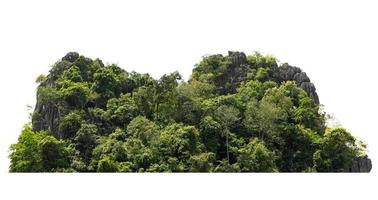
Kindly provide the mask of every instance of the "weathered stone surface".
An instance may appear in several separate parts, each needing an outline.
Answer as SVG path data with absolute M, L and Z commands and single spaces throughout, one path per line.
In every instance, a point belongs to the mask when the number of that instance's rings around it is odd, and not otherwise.
M 76 52 L 70 52 L 66 54 L 62 59 L 64 62 L 64 60 L 66 61 L 73 62 L 79 58 L 79 54 Z
M 247 80 L 247 73 L 249 68 L 256 67 L 248 65 L 247 57 L 244 52 L 230 51 L 229 50 L 228 55 L 229 64 L 224 74 L 217 78 L 216 83 L 217 87 L 217 91 L 222 94 L 233 93 L 235 92 L 237 87 L 239 87 L 240 83 Z M 319 98 L 314 85 L 312 84 L 310 79 L 305 72 L 303 72 L 300 68 L 286 64 L 284 64 L 279 67 L 275 64 L 274 66 L 269 66 L 273 74 L 271 78 L 278 82 L 289 81 L 293 81 L 300 87 L 307 92 L 308 96 L 314 100 L 315 104 L 319 105 Z
M 237 67 L 243 65 L 247 65 L 247 58 L 245 54 L 246 53 L 241 52 L 238 52 L 228 51 L 229 61 L 230 59 L 231 64 L 233 67 Z
M 34 116 L 32 122 L 34 132 L 35 131 L 47 130 L 59 138 L 63 138 L 59 135 L 58 130 L 58 120 L 60 119 L 59 112 L 58 108 L 57 107 L 50 104 L 45 104 L 37 103 L 35 109 L 36 116 Z
M 34 131 L 47 130 L 55 136 L 59 138 L 64 138 L 59 132 L 58 127 L 59 129 L 59 121 L 61 117 L 61 112 L 56 102 L 42 102 L 40 97 L 37 92 L 37 100 L 32 121 L 32 126 Z M 69 52 L 63 57 L 62 57 L 61 61 L 56 63 L 50 71 L 50 73 L 47 78 L 47 80 L 40 84 L 41 87 L 47 87 L 56 88 L 54 81 L 62 75 L 64 71 L 70 68 L 73 64 L 80 56 L 77 52 Z
M 303 89 L 308 95 L 308 96 L 314 100 L 315 104 L 319 105 L 319 98 L 314 85 L 311 81 L 310 79 L 305 72 L 303 72 L 300 68 L 288 65 L 289 64 L 284 64 L 278 68 L 278 78 L 281 82 L 284 81 L 295 81 L 297 85 Z
M 42 104 L 40 94 L 39 96 L 37 92 L 37 100 L 32 120 L 32 126 L 34 131 L 37 131 L 46 130 L 53 134 L 54 135 L 59 138 L 63 138 L 62 137 L 58 132 L 60 113 L 59 109 L 56 103 L 51 102 L 49 103 L 43 103 Z M 47 80 L 43 83 L 40 85 L 43 87 L 50 87 L 55 88 L 55 86 L 53 82 L 52 77 L 49 76 Z
M 370 172 L 372 168 L 372 163 L 370 159 L 366 156 L 362 157 L 358 157 L 354 159 L 352 165 L 350 169 L 350 172 Z
M 222 94 L 231 93 L 235 92 L 237 87 L 239 87 L 240 83 L 246 80 L 247 76 L 247 72 L 249 67 L 246 55 L 242 52 L 235 52 L 229 51 L 228 54 L 229 64 L 225 73 L 216 80 L 216 85 L 218 86 L 217 90 Z
M 309 82 L 303 82 L 299 85 L 305 92 L 306 90 L 306 92 L 310 98 L 314 100 L 315 104 L 317 104 L 317 106 L 320 102 L 319 103 L 319 98 L 316 92 L 316 89 L 313 83 Z
M 281 80 L 282 81 L 290 80 L 294 80 L 294 76 L 298 73 L 300 73 L 302 72 L 300 68 L 291 66 L 287 64 L 284 64 L 278 68 L 279 76 L 279 77 Z
M 295 74 L 293 78 L 293 79 L 296 83 L 300 84 L 304 82 L 310 82 L 310 80 L 308 76 L 307 76 L 305 72 L 302 72 Z

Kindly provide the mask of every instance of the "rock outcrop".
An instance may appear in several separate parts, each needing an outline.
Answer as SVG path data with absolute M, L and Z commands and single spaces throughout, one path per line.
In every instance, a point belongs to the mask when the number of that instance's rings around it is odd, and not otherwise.
M 60 115 L 59 108 L 56 106 L 52 104 L 40 103 L 39 99 L 37 96 L 37 101 L 32 121 L 33 130 L 36 131 L 47 130 L 54 134 L 59 138 L 63 137 L 59 135 L 58 131 Z
M 235 92 L 235 89 L 239 86 L 241 82 L 247 80 L 247 74 L 249 68 L 253 68 L 255 66 L 250 66 L 247 60 L 247 56 L 243 52 L 239 52 L 229 51 L 228 56 L 229 64 L 226 71 L 223 75 L 219 77 L 216 84 L 218 87 L 218 91 L 222 94 L 231 93 Z M 314 85 L 310 80 L 306 73 L 297 67 L 291 66 L 285 63 L 279 67 L 276 65 L 270 67 L 275 77 L 270 77 L 278 82 L 289 81 L 293 81 L 307 93 L 309 97 L 313 99 L 316 105 L 319 105 L 319 98 Z M 228 85 L 225 84 L 228 83 Z
M 247 58 L 245 54 L 246 53 L 241 52 L 237 52 L 229 51 L 228 54 L 229 60 L 231 64 L 231 66 L 236 67 L 240 66 L 244 66 L 248 65 Z
M 62 59 L 62 61 L 66 61 L 71 62 L 71 63 L 75 61 L 79 58 L 79 54 L 76 52 L 70 52 L 66 54 Z
M 284 64 L 278 68 L 278 72 L 279 80 L 282 81 L 289 81 L 287 80 L 295 81 L 297 85 L 303 89 L 307 93 L 310 98 L 312 98 L 317 106 L 320 102 L 319 101 L 318 93 L 317 95 L 316 89 L 313 83 L 311 83 L 310 79 L 305 72 L 303 72 L 300 68 L 288 65 L 289 64 Z
M 223 94 L 235 92 L 237 87 L 239 87 L 240 84 L 247 79 L 247 72 L 249 67 L 245 53 L 241 52 L 235 52 L 229 51 L 228 54 L 228 60 L 230 64 L 229 64 L 225 73 L 216 80 L 216 84 L 218 87 L 217 89 L 219 93 Z
M 364 157 L 358 157 L 354 159 L 352 165 L 350 169 L 350 172 L 370 172 L 372 168 L 372 163 L 370 159 L 366 156 L 362 156 Z
M 54 135 L 59 138 L 63 138 L 65 137 L 58 132 L 59 127 L 59 120 L 63 117 L 58 105 L 64 104 L 64 102 L 43 102 L 41 95 L 38 91 L 37 96 L 36 104 L 32 119 L 32 126 L 34 131 L 48 130 L 50 132 Z M 62 61 L 57 62 L 51 70 L 49 75 L 45 81 L 41 83 L 40 87 L 48 87 L 56 90 L 56 86 L 54 82 L 63 71 L 71 67 L 75 61 L 79 58 L 79 54 L 76 52 L 69 52 L 60 60 Z

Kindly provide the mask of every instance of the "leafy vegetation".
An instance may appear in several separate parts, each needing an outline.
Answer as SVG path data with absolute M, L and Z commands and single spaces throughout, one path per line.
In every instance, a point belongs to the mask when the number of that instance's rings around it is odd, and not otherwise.
M 61 60 L 53 65 L 48 76 L 41 75 L 37 79 L 38 87 L 37 94 L 38 100 L 31 124 L 25 125 L 17 143 L 10 146 L 11 172 L 318 172 L 340 172 L 349 171 L 354 158 L 364 154 L 365 146 L 344 129 L 325 127 L 326 116 L 312 98 L 293 81 L 283 81 L 277 78 L 278 65 L 275 58 L 257 53 L 247 56 L 245 65 L 237 65 L 228 56 L 218 55 L 205 56 L 195 67 L 189 81 L 181 81 L 181 75 L 176 72 L 162 76 L 158 81 L 146 74 L 130 73 L 115 65 L 104 65 L 100 59 L 93 60 L 74 53 L 70 53 Z M 243 66 L 238 73 L 235 68 Z

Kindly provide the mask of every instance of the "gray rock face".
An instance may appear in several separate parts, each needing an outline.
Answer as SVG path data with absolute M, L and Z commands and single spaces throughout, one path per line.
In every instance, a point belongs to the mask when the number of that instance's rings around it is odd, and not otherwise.
M 234 67 L 243 66 L 241 65 L 245 65 L 249 64 L 247 62 L 247 58 L 245 54 L 246 53 L 240 52 L 238 52 L 228 51 L 229 60 L 230 60 L 232 66 Z
M 50 132 L 59 138 L 63 138 L 59 135 L 58 131 L 58 128 L 59 124 L 58 124 L 60 117 L 60 112 L 58 106 L 51 102 L 52 103 L 43 103 L 42 104 L 40 95 L 37 94 L 37 100 L 32 121 L 32 126 L 34 131 L 48 130 Z M 48 78 L 45 82 L 40 85 L 42 86 L 55 88 L 55 86 L 52 80 L 52 77 L 48 77 Z
M 32 126 L 34 131 L 46 130 L 50 132 L 59 139 L 65 137 L 59 133 L 59 121 L 62 116 L 61 110 L 60 110 L 56 102 L 48 102 L 46 103 L 41 101 L 41 97 L 37 93 L 37 100 L 32 121 Z M 47 80 L 40 84 L 43 87 L 47 87 L 56 88 L 54 82 L 63 71 L 71 67 L 73 62 L 79 58 L 79 54 L 75 52 L 69 52 L 63 57 L 61 62 L 59 62 L 50 70 L 50 74 L 48 75 Z
M 315 87 L 313 83 L 311 83 L 310 79 L 305 72 L 303 72 L 300 68 L 288 65 L 289 64 L 284 64 L 278 68 L 278 77 L 280 81 L 286 81 L 290 80 L 291 81 L 295 81 L 297 85 L 303 89 L 308 95 L 308 96 L 314 100 L 315 104 L 319 105 L 319 98 Z
M 216 80 L 217 89 L 219 93 L 223 94 L 230 93 L 234 93 L 237 87 L 239 87 L 240 83 L 247 80 L 247 75 L 248 69 L 252 67 L 248 64 L 247 57 L 244 52 L 239 52 L 229 51 L 228 54 L 229 64 L 225 73 Z M 278 82 L 289 81 L 293 81 L 307 93 L 309 97 L 313 99 L 316 105 L 319 105 L 319 98 L 314 85 L 311 81 L 307 74 L 297 67 L 291 66 L 287 64 L 284 64 L 278 68 L 277 65 L 270 67 L 274 74 L 273 78 Z
M 309 82 L 302 82 L 300 85 L 301 88 L 308 94 L 311 99 L 313 99 L 316 105 L 319 105 L 319 99 L 318 95 L 316 91 L 316 89 L 313 83 Z
M 37 116 L 34 116 L 32 122 L 33 130 L 36 131 L 47 130 L 59 138 L 63 138 L 62 137 L 58 132 L 58 125 L 59 127 L 58 121 L 60 118 L 59 110 L 57 107 L 50 104 L 42 104 L 37 102 L 35 109 L 35 112 Z
M 362 157 L 358 157 L 354 159 L 352 165 L 350 169 L 350 172 L 370 172 L 372 168 L 372 163 L 370 159 L 366 156 Z
M 79 58 L 79 54 L 76 52 L 70 52 L 66 54 L 62 59 L 64 62 L 64 60 L 69 62 L 73 62 Z
M 300 68 L 291 66 L 287 64 L 283 64 L 283 65 L 279 67 L 278 71 L 279 73 L 279 79 L 280 77 L 281 81 L 290 80 L 294 80 L 294 76 L 298 73 L 300 73 L 303 71 Z
M 299 72 L 301 73 L 296 73 L 293 78 L 293 80 L 294 80 L 298 83 L 300 84 L 304 82 L 310 82 L 310 80 L 308 76 L 307 76 L 305 72 Z
M 237 87 L 239 87 L 240 83 L 246 80 L 247 76 L 247 72 L 249 67 L 246 55 L 242 52 L 235 52 L 229 51 L 228 54 L 228 59 L 230 64 L 228 66 L 226 71 L 222 76 L 217 79 L 216 83 L 218 92 L 223 93 L 221 94 L 231 93 L 235 92 Z M 228 85 L 225 84 L 228 83 Z

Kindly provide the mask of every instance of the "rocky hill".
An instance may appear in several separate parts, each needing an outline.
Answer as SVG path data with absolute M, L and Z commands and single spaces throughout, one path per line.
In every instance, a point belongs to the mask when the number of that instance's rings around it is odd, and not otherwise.
M 182 81 L 178 72 L 165 75 L 157 80 L 146 74 L 128 72 L 116 65 L 104 65 L 100 59 L 91 59 L 74 52 L 70 52 L 53 65 L 48 76 L 42 75 L 38 77 L 37 103 L 33 114 L 31 126 L 26 125 L 20 136 L 18 143 L 11 146 L 11 162 L 10 171 L 119 172 L 322 172 L 370 172 L 372 165 L 365 152 L 365 146 L 361 141 L 357 141 L 349 132 L 340 127 L 335 128 L 327 127 L 325 114 L 319 110 L 320 101 L 314 85 L 306 73 L 299 68 L 285 63 L 279 66 L 275 58 L 257 53 L 250 55 L 231 51 L 225 56 L 219 54 L 206 56 L 196 65 L 188 82 Z

